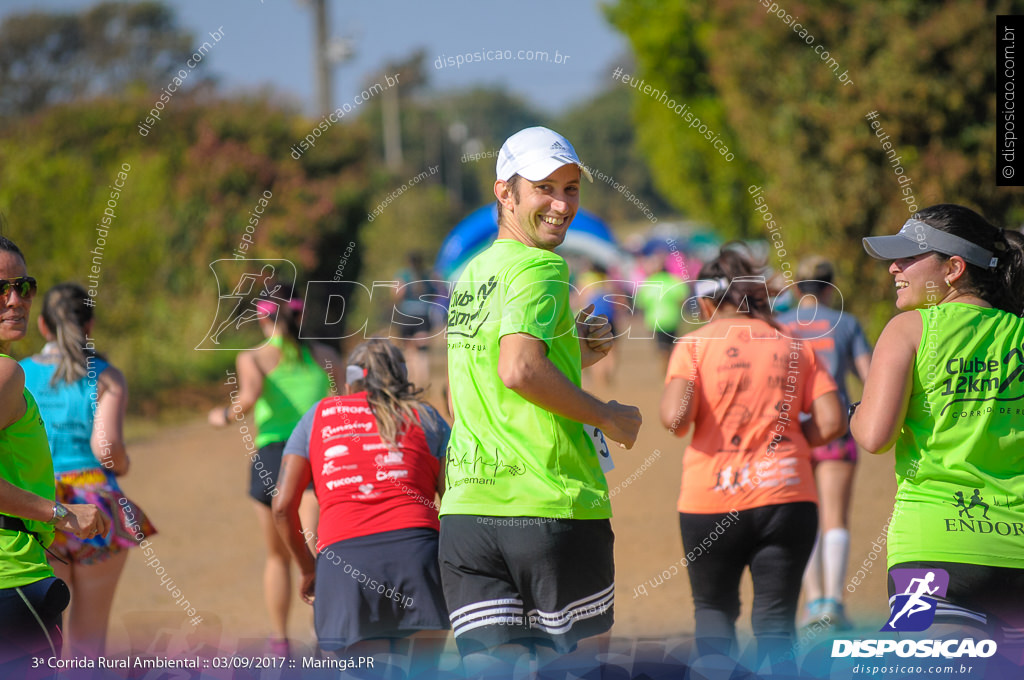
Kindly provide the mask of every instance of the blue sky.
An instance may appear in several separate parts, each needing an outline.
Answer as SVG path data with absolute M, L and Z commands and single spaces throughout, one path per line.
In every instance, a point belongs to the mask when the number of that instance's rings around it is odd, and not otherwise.
M 501 85 L 543 111 L 558 112 L 611 84 L 610 72 L 629 51 L 628 42 L 607 24 L 597 0 L 558 2 L 551 0 L 521 0 L 515 3 L 495 3 L 472 0 L 417 1 L 413 0 L 329 0 L 330 36 L 353 39 L 356 55 L 334 70 L 335 106 L 349 100 L 362 89 L 365 78 L 389 61 L 403 58 L 419 47 L 426 49 L 430 89 L 445 90 L 481 85 Z M 298 101 L 309 114 L 314 112 L 314 84 L 312 47 L 313 23 L 311 8 L 301 0 L 170 0 L 181 25 L 191 29 L 199 40 L 223 25 L 224 37 L 201 66 L 220 78 L 222 88 L 229 92 L 252 90 L 268 85 Z M 569 57 L 560 64 L 517 61 L 487 61 L 435 69 L 436 59 L 487 50 L 532 51 L 547 51 L 553 60 L 556 51 Z M 96 3 L 87 0 L 7 0 L 0 5 L 0 17 L 33 9 L 51 11 L 79 10 Z

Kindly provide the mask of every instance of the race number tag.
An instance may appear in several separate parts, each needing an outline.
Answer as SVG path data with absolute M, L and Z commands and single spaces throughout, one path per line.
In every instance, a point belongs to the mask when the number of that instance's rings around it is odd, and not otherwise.
M 611 457 L 609 447 L 601 430 L 595 426 L 589 425 L 584 425 L 584 428 L 590 437 L 597 453 L 602 471 L 606 474 L 614 469 L 614 463 Z

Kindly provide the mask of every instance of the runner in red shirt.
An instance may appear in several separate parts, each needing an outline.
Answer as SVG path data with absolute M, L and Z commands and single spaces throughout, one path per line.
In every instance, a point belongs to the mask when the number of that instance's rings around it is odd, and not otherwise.
M 347 362 L 345 396 L 323 398 L 302 417 L 285 447 L 273 511 L 279 532 L 300 566 L 302 599 L 314 605 L 315 625 L 320 648 L 346 656 L 391 653 L 396 640 L 422 630 L 450 629 L 438 566 L 438 507 L 434 496 L 442 493 L 443 460 L 451 429 L 434 408 L 419 400 L 420 390 L 408 381 L 406 363 L 400 351 L 386 340 L 371 340 L 355 347 Z M 312 478 L 320 508 L 316 557 L 308 549 L 298 513 L 302 492 Z M 417 661 L 435 665 L 440 644 L 431 659 L 417 657 Z

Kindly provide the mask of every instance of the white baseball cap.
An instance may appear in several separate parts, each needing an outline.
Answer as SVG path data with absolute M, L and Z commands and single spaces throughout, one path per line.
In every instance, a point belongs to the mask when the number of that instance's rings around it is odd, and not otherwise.
M 501 148 L 498 157 L 496 168 L 497 179 L 507 181 L 514 175 L 519 175 L 530 181 L 539 181 L 545 179 L 562 166 L 568 164 L 573 164 L 579 167 L 583 176 L 592 182 L 592 175 L 579 159 L 571 143 L 563 136 L 547 128 L 538 126 L 521 130 L 507 139 Z

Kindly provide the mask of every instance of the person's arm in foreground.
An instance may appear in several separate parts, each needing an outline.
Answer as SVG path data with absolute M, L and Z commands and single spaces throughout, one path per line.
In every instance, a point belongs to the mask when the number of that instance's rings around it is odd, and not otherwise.
M 916 350 L 921 338 L 922 326 L 920 315 L 915 311 L 898 314 L 888 323 L 878 340 L 872 359 L 862 399 L 850 422 L 850 429 L 858 444 L 871 453 L 881 453 L 889 450 L 894 444 L 900 433 L 909 403 Z
M 312 604 L 314 597 L 316 561 L 311 553 L 302 530 L 299 514 L 299 509 L 303 493 L 312 478 L 310 464 L 307 458 L 294 454 L 285 454 L 282 459 L 277 485 L 278 493 L 272 501 L 272 514 L 278 532 L 288 547 L 300 569 L 300 594 L 305 602 Z
M 606 436 L 628 449 L 634 445 L 642 420 L 639 409 L 613 401 L 605 403 L 586 393 L 569 380 L 547 357 L 547 345 L 541 340 L 525 333 L 511 333 L 500 338 L 498 372 L 504 385 L 532 403 L 557 415 L 582 423 L 594 424 L 602 430 Z
M 0 477 L 0 512 L 16 517 L 50 523 L 54 513 L 54 502 L 11 484 L 8 480 Z M 0 422 L 5 428 L 15 423 L 25 414 L 27 406 L 24 396 L 24 373 L 15 361 L 3 358 L 0 362 Z M 80 538 L 91 538 L 97 535 L 106 535 L 110 525 L 94 504 L 72 504 L 66 506 L 70 513 L 56 524 L 56 528 L 76 534 Z

